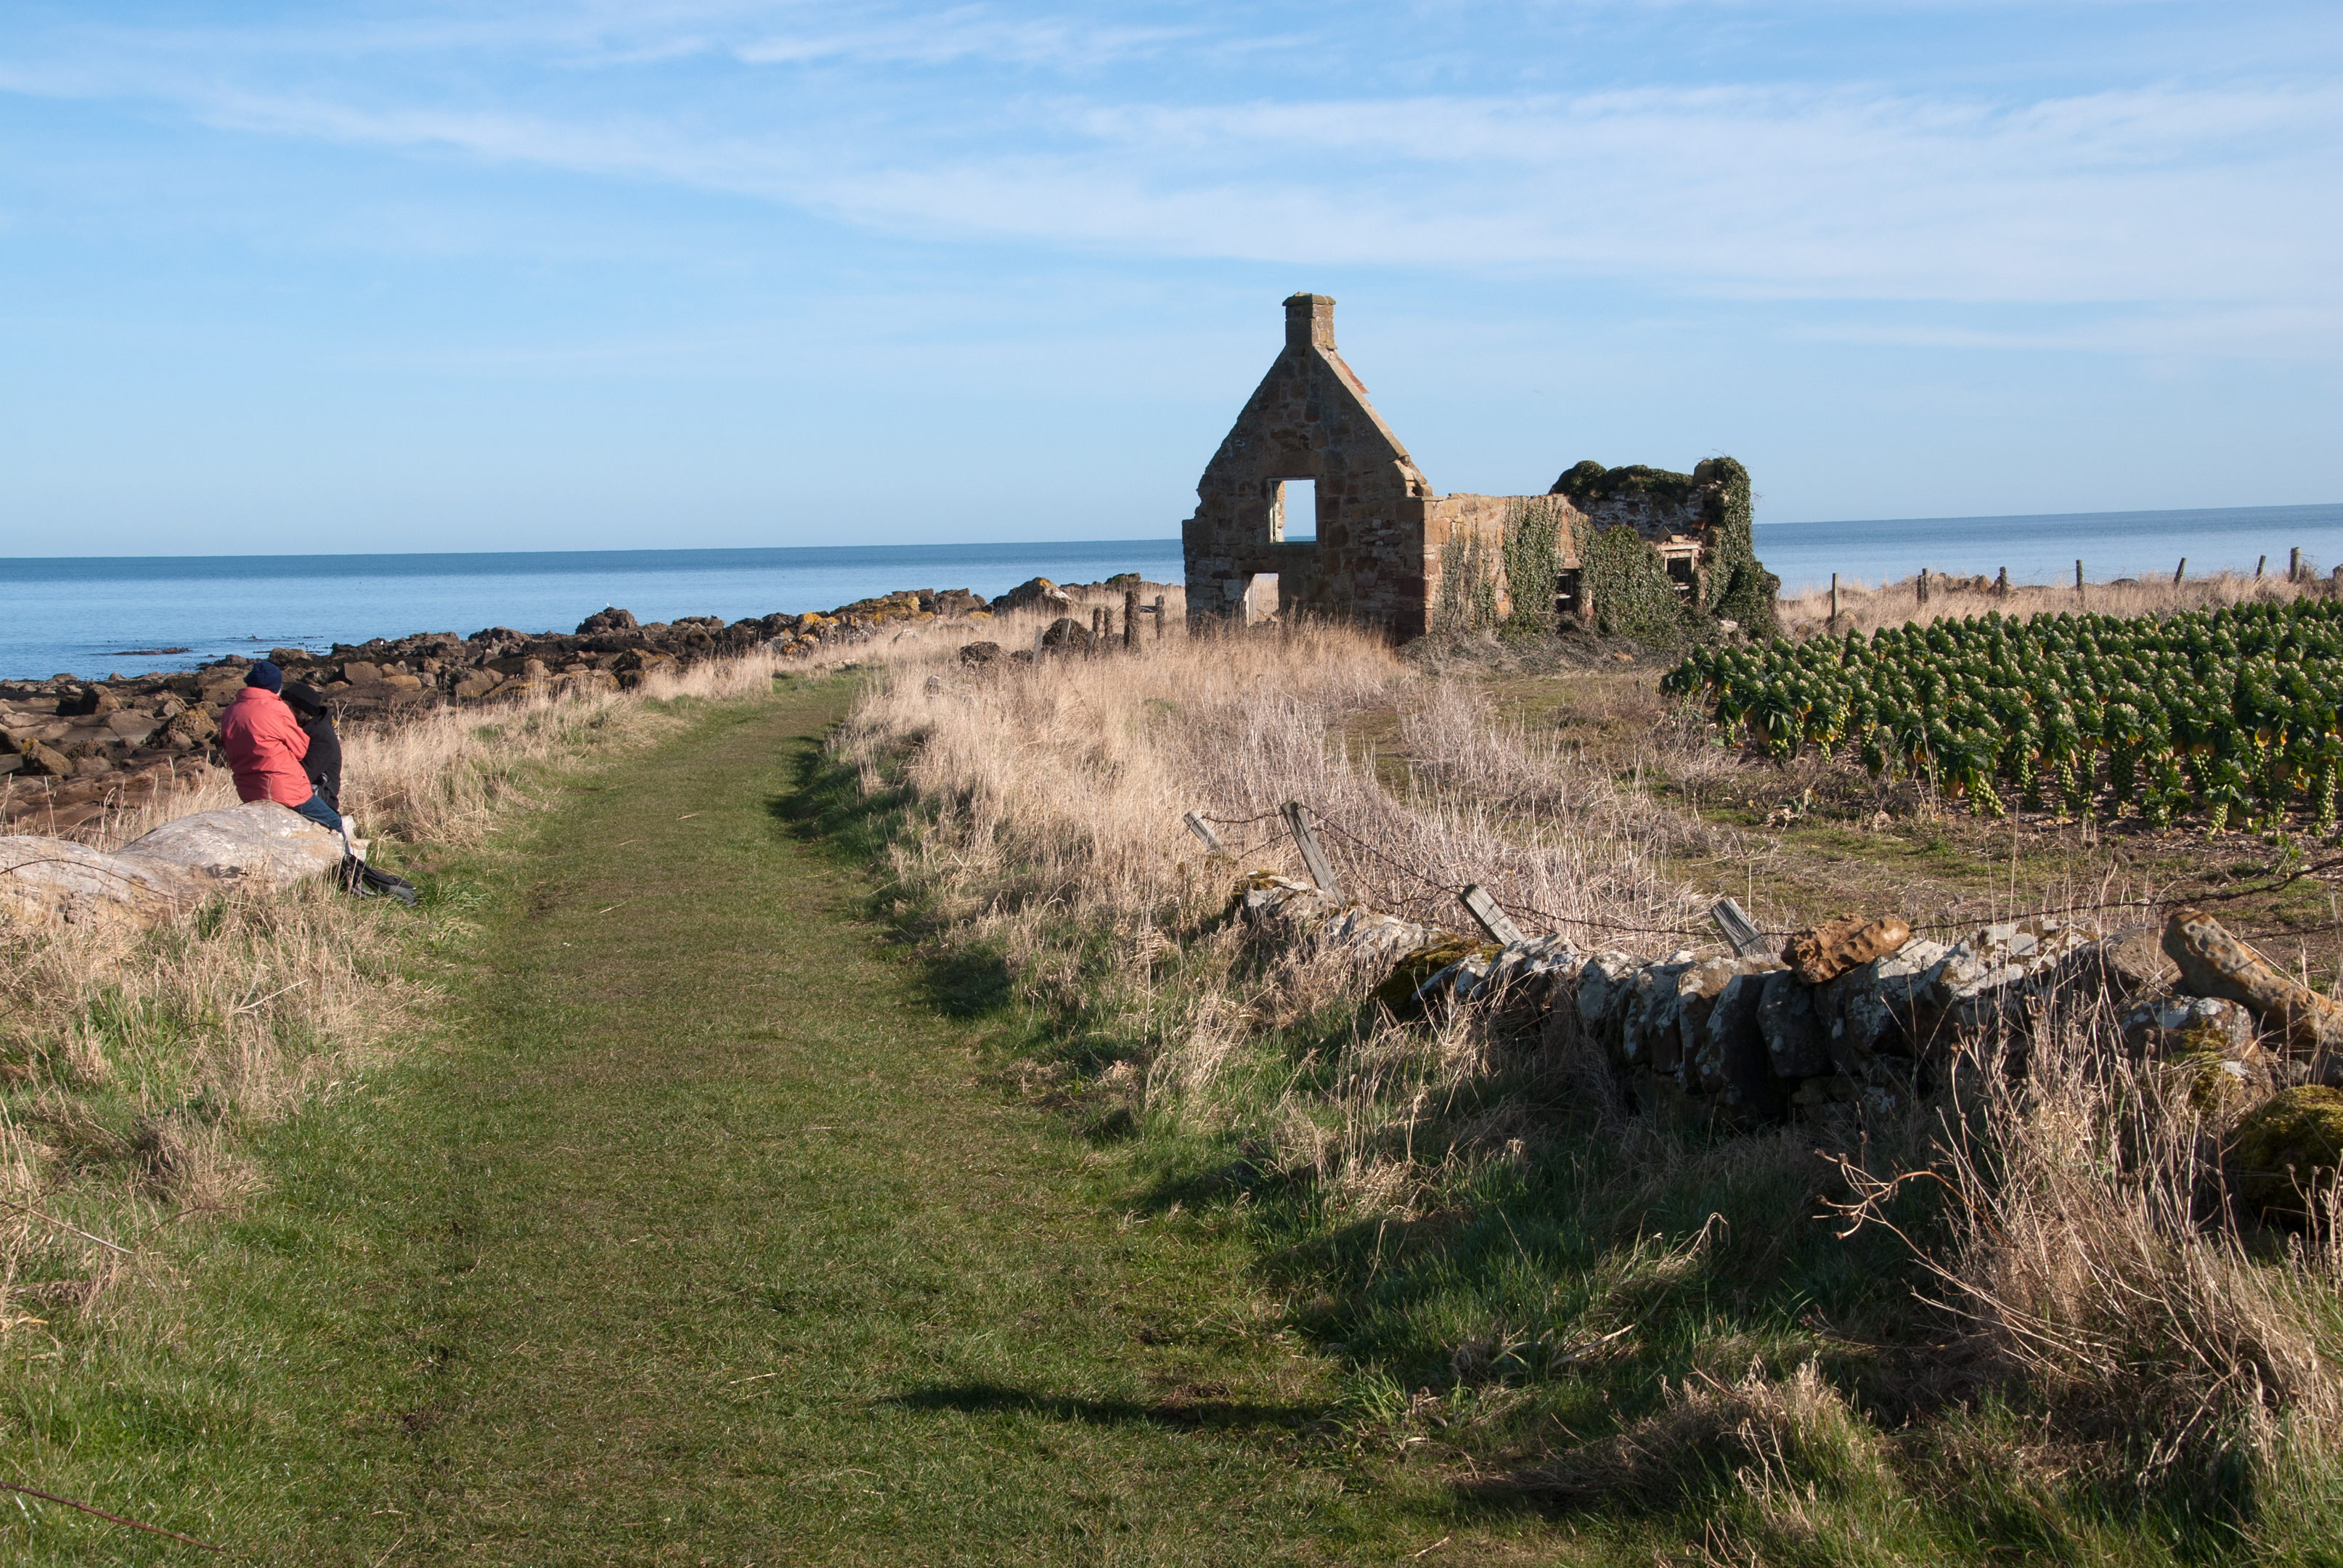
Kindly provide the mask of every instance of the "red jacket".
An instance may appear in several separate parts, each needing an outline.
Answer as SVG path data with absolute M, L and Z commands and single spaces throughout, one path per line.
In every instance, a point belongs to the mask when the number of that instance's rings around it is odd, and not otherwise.
M 221 748 L 230 766 L 240 799 L 248 802 L 267 799 L 292 808 L 307 803 L 314 789 L 301 764 L 309 742 L 289 707 L 277 695 L 256 687 L 246 687 L 220 718 Z

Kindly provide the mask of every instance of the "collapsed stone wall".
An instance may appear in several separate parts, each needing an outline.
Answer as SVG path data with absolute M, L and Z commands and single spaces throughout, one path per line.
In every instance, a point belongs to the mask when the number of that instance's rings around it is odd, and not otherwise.
M 1279 940 L 1344 953 L 1378 982 L 1373 998 L 1400 1017 L 1437 1008 L 1479 1008 L 1502 1016 L 1509 1029 L 1553 1045 L 1574 1040 L 1599 1049 L 1634 1109 L 1686 1125 L 1742 1131 L 1784 1122 L 1845 1123 L 1902 1113 L 1943 1087 L 1954 1062 L 1988 1039 L 2023 1043 L 2052 1009 L 2103 1000 L 2116 1010 L 2124 1045 L 2136 1060 L 2172 1061 L 2207 1081 L 2272 1097 L 2332 1090 L 2343 1068 L 2343 1007 L 2307 991 L 2193 910 L 2177 910 L 2162 930 L 2140 926 L 2111 933 L 2051 918 L 1986 924 L 1950 943 L 1911 935 L 1899 920 L 1847 929 L 1817 970 L 1805 957 L 1699 958 L 1685 950 L 1654 960 L 1610 950 L 1583 950 L 1560 935 L 1499 946 L 1330 899 L 1306 882 L 1258 871 L 1238 885 L 1232 904 L 1242 920 Z M 1862 939 L 1884 930 L 1890 944 L 1874 952 Z

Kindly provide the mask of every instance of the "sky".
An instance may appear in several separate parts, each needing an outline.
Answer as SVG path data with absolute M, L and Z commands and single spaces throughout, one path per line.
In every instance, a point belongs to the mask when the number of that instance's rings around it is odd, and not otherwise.
M 1333 295 L 1340 347 L 1437 489 L 1532 493 L 1580 458 L 1683 468 L 1728 452 L 1752 469 L 1762 522 L 2317 503 L 2343 499 L 2343 5 L 2113 0 L 1553 0 L 1546 4 L 1031 5 L 625 0 L 616 4 L 0 4 L 0 556 L 723 547 L 1172 537 L 1193 507 L 1196 477 L 1281 344 L 1285 294 Z

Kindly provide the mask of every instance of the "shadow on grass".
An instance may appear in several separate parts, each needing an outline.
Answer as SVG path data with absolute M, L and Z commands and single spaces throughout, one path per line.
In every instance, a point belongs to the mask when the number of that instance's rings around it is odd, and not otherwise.
M 977 1382 L 917 1389 L 877 1402 L 914 1412 L 954 1412 L 970 1414 L 1032 1414 L 1053 1420 L 1103 1426 L 1146 1424 L 1183 1432 L 1203 1430 L 1302 1430 L 1322 1422 L 1327 1412 L 1317 1404 L 1270 1403 L 1174 1394 L 1152 1402 L 1089 1399 L 1044 1393 L 997 1383 Z

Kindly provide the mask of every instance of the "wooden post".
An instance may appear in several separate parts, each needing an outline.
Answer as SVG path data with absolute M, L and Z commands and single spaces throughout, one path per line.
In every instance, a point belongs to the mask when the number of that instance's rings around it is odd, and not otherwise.
M 2076 562 L 2075 581 L 2078 600 L 2083 597 L 2085 590 L 2084 562 L 2078 558 Z
M 1745 958 L 1761 955 L 1766 951 L 1765 940 L 1737 901 L 1728 897 L 1719 900 L 1712 907 L 1711 918 L 1737 956 Z
M 1460 902 L 1489 938 L 1502 945 L 1513 945 L 1524 941 L 1524 937 L 1492 896 L 1479 884 L 1466 886 L 1460 895 Z
M 2264 554 L 2258 558 L 2255 576 L 2258 580 L 2263 577 L 2268 557 Z
M 2288 576 L 2289 582 L 2299 582 L 2301 575 L 2300 550 L 2298 547 L 2290 548 Z
M 1126 652 L 1135 651 L 1137 642 L 1136 632 L 1136 621 L 1139 611 L 1137 591 L 1127 589 L 1124 594 L 1123 611 L 1122 642 Z
M 1835 570 L 1831 577 L 1830 599 L 1830 628 L 1835 631 L 1839 610 L 1838 575 Z
M 1166 611 L 1166 596 L 1159 594 L 1154 599 L 1153 611 L 1155 618 L 1154 634 L 1155 639 L 1159 641 L 1163 638 Z
M 1091 642 L 1093 648 L 1104 641 L 1108 626 L 1108 612 L 1104 607 L 1093 607 L 1091 612 Z
M 2006 566 L 1999 568 L 1994 591 L 1996 597 L 2006 598 L 2010 590 L 2007 570 Z
M 1210 825 L 1197 811 L 1190 810 L 1183 818 L 1184 824 L 1202 843 L 1208 853 L 1221 855 L 1226 852 L 1222 841 Z
M 2185 574 L 2187 557 L 2182 557 L 2179 560 L 2173 580 L 2174 586 L 2177 587 L 2182 583 Z
M 1343 897 L 1341 888 L 1306 819 L 1306 809 L 1301 801 L 1287 802 L 1282 809 L 1312 881 L 1321 893 L 1336 900 Z

